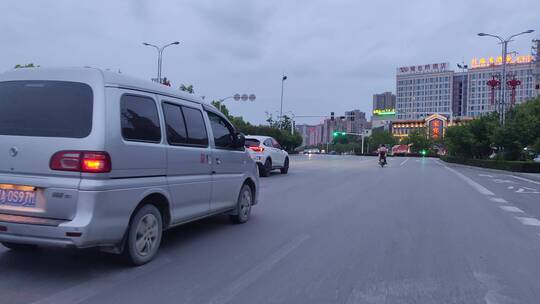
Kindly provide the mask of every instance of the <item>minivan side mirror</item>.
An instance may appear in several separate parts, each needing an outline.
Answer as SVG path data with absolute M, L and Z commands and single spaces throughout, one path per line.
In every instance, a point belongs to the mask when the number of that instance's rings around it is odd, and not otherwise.
M 245 138 L 244 134 L 237 132 L 233 134 L 233 140 L 232 144 L 234 149 L 239 149 L 244 147 L 245 145 Z

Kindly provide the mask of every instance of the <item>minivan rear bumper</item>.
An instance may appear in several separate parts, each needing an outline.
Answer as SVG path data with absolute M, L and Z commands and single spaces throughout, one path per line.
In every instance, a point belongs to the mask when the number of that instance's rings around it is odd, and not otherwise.
M 0 242 L 9 242 L 47 246 L 72 247 L 81 248 L 118 246 L 122 240 L 128 225 L 131 212 L 135 207 L 128 204 L 121 204 L 122 200 L 117 199 L 115 194 L 123 191 L 78 191 L 78 205 L 75 217 L 71 220 L 48 219 L 30 216 L 21 216 L 4 214 L 0 213 Z
M 52 225 L 43 222 L 43 219 L 35 218 L 36 223 L 32 223 L 32 218 L 26 217 L 13 220 L 11 219 L 7 220 L 3 219 L 2 214 L 0 214 L 0 242 L 9 242 L 27 244 L 31 244 L 43 246 L 66 247 L 73 247 L 80 248 L 111 245 L 115 244 L 116 240 L 103 241 L 103 236 L 95 233 L 96 229 L 91 228 L 96 225 L 90 224 L 83 226 L 74 225 L 74 221 L 69 221 L 63 222 L 57 225 Z

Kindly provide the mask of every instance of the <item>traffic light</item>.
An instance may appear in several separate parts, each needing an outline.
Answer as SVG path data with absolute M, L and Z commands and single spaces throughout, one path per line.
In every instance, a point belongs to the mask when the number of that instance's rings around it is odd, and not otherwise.
M 333 137 L 337 137 L 341 135 L 344 136 L 346 135 L 346 132 L 335 131 L 334 133 L 333 131 Z
M 420 153 L 422 156 L 426 156 L 427 152 L 427 151 L 423 149 L 423 150 L 420 151 Z
M 331 112 L 331 121 L 334 121 L 335 119 L 334 112 Z

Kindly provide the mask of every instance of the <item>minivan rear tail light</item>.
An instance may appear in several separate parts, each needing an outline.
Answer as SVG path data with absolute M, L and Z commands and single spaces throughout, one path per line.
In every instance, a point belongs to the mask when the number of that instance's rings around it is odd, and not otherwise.
M 107 152 L 99 151 L 59 151 L 52 156 L 50 162 L 50 167 L 52 170 L 81 172 L 88 173 L 107 173 L 111 171 L 111 160 L 109 155 Z
M 264 151 L 264 147 L 256 146 L 250 146 L 249 149 L 251 149 L 253 151 L 258 152 L 260 153 Z

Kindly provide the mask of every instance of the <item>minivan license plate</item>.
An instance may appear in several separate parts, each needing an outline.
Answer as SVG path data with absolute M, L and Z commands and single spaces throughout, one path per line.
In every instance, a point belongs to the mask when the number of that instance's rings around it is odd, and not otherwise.
M 36 190 L 32 187 L 23 187 L 17 186 L 9 187 L 5 187 L 5 185 L 0 185 L 0 205 L 18 206 L 27 207 L 35 207 L 36 203 Z M 19 188 L 26 188 L 23 190 L 17 189 Z

